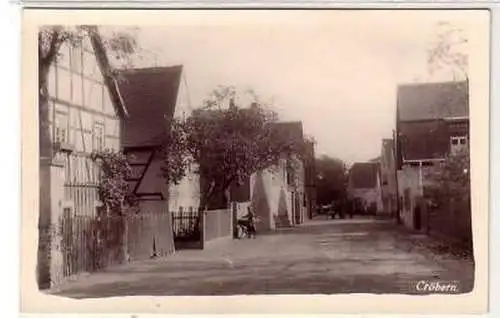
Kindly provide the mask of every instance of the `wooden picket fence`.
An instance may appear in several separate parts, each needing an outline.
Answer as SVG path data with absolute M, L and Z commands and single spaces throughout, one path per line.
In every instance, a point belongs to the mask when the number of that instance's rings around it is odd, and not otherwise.
M 62 271 L 64 277 L 84 272 L 91 272 L 103 269 L 110 266 L 130 261 L 148 259 L 155 256 L 162 257 L 169 255 L 174 251 L 174 244 L 171 223 L 171 215 L 167 212 L 152 213 L 145 210 L 138 214 L 125 217 L 109 217 L 99 218 L 91 216 L 77 216 L 70 214 L 64 216 L 60 223 L 60 232 L 61 250 L 63 258 Z
M 96 206 L 99 200 L 98 192 L 99 174 L 100 169 L 96 163 L 92 159 L 85 155 L 80 155 L 72 154 L 64 157 L 65 162 L 64 179 L 64 197 L 66 201 L 72 202 L 74 215 L 96 216 Z
M 125 261 L 124 252 L 124 222 L 122 218 L 118 217 L 109 217 L 100 219 L 89 216 L 75 216 L 70 215 L 62 218 L 61 225 L 61 244 L 63 259 L 63 276 L 69 276 L 83 272 L 90 272 L 105 268 L 111 265 L 119 264 Z

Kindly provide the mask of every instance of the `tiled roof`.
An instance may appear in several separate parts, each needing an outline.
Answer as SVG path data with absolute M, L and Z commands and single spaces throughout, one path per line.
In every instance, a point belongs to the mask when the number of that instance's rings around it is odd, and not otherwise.
M 146 68 L 120 71 L 119 90 L 129 114 L 129 117 L 124 121 L 123 130 L 123 143 L 124 147 L 158 145 L 163 139 L 167 131 L 168 125 L 168 121 L 173 117 L 177 100 L 180 82 L 181 78 L 182 66 L 174 66 L 170 67 Z
M 377 185 L 377 177 L 379 169 L 379 164 L 372 162 L 365 162 L 361 163 L 354 163 L 349 172 L 350 186 L 356 189 L 366 189 L 375 188 Z
M 468 96 L 468 90 L 466 82 L 444 82 L 440 83 L 407 84 L 399 86 L 397 92 L 397 105 L 399 120 L 404 121 L 438 119 L 452 117 L 468 117 L 469 113 Z

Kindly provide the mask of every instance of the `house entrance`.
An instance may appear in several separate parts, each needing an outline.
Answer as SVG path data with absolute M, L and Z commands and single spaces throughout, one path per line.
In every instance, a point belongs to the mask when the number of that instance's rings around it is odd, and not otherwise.
M 418 231 L 422 230 L 421 229 L 421 210 L 420 206 L 417 205 L 414 210 L 414 229 Z

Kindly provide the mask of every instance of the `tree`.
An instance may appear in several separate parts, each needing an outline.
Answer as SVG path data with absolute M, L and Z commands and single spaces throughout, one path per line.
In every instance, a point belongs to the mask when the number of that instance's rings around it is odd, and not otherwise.
M 335 200 L 338 200 L 344 198 L 346 194 L 347 182 L 347 174 L 346 167 L 343 161 L 339 159 L 327 156 L 323 156 L 316 159 L 316 183 L 317 199 L 319 204 L 328 204 Z
M 104 150 L 91 153 L 91 158 L 99 163 L 101 170 L 99 178 L 98 195 L 103 204 L 106 209 L 106 215 L 116 216 L 120 216 L 124 215 L 123 205 L 126 205 L 130 207 L 135 206 L 137 198 L 130 190 L 128 180 L 132 174 L 132 169 L 125 155 L 121 152 L 117 152 L 109 149 Z
M 257 171 L 271 167 L 279 162 L 279 158 L 289 158 L 299 153 L 303 144 L 288 140 L 276 130 L 277 115 L 263 106 L 254 102 L 249 108 L 243 108 L 236 105 L 235 100 L 236 95 L 233 87 L 219 87 L 209 97 L 200 108 L 196 110 L 185 120 L 173 120 L 171 133 L 165 144 L 164 150 L 165 156 L 163 168 L 163 173 L 166 180 L 175 183 L 179 182 L 185 174 L 186 167 L 191 163 L 195 162 L 198 167 L 197 171 L 202 179 L 202 185 L 199 209 L 200 213 L 205 210 L 209 202 L 214 196 L 224 194 L 232 184 L 241 183 Z M 229 107 L 224 107 L 224 101 L 229 101 Z
M 455 87 L 448 86 L 449 92 L 446 91 L 442 93 L 443 98 L 450 99 L 442 102 L 446 104 L 457 103 L 468 103 L 469 95 L 468 57 L 467 50 L 468 39 L 466 37 L 463 30 L 446 22 L 440 22 L 436 25 L 437 29 L 437 36 L 430 44 L 427 56 L 427 65 L 431 76 L 440 71 L 448 72 L 456 83 Z M 457 89 L 464 94 L 456 94 Z
M 437 25 L 437 36 L 431 44 L 430 48 L 428 51 L 428 65 L 430 74 L 432 75 L 437 71 L 442 70 L 451 72 L 452 75 L 455 80 L 459 78 L 468 80 L 468 56 L 466 52 L 466 45 L 468 44 L 468 40 L 465 36 L 463 30 L 454 26 L 447 22 L 439 22 Z
M 456 153 L 450 154 L 446 157 L 444 162 L 436 169 L 429 173 L 429 178 L 432 182 L 426 189 L 427 196 L 435 204 L 439 205 L 447 203 L 449 199 L 456 200 L 470 200 L 470 160 L 469 151 L 465 149 Z

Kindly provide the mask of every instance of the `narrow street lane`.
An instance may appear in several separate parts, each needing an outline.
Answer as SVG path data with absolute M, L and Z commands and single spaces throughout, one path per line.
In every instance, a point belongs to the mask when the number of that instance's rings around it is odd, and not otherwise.
M 469 291 L 473 282 L 473 265 L 469 262 L 440 257 L 410 242 L 411 235 L 405 234 L 393 224 L 387 221 L 364 219 L 346 220 L 313 221 L 300 227 L 283 230 L 252 239 L 216 242 L 203 251 L 193 250 L 180 251 L 168 259 L 138 262 L 113 268 L 103 272 L 91 274 L 61 286 L 54 294 L 78 298 L 136 295 L 220 295 L 243 294 L 295 294 L 368 293 L 415 293 L 414 283 L 419 280 L 460 280 L 461 292 Z

